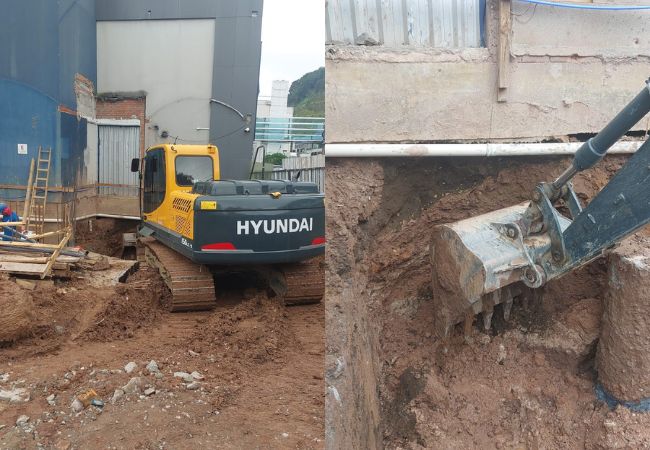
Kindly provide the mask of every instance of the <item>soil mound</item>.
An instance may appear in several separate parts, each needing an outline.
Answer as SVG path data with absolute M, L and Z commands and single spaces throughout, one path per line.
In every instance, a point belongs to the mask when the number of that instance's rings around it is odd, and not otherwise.
M 0 281 L 0 312 L 0 344 L 7 343 L 12 343 L 31 334 L 34 327 L 34 305 L 31 296 L 12 281 Z

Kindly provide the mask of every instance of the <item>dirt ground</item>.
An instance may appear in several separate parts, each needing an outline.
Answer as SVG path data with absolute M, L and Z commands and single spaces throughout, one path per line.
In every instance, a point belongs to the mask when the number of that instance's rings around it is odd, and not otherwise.
M 568 163 L 568 159 L 501 159 L 497 160 L 413 158 L 374 161 L 349 159 L 328 161 L 328 282 L 326 318 L 328 349 L 327 359 L 327 431 L 344 443 L 341 433 L 355 434 L 363 441 L 394 449 L 449 448 L 519 448 L 542 449 L 569 448 L 650 448 L 650 416 L 619 409 L 612 411 L 598 402 L 594 393 L 594 358 L 600 327 L 607 265 L 603 258 L 546 286 L 540 303 L 527 306 L 514 302 L 513 315 L 507 323 L 497 307 L 490 332 L 481 330 L 477 320 L 468 344 L 458 326 L 450 340 L 443 342 L 434 335 L 429 240 L 431 227 L 526 201 L 536 183 L 554 179 Z M 592 197 L 624 162 L 623 157 L 609 157 L 595 169 L 577 177 L 574 188 L 583 201 Z M 340 419 L 335 404 L 354 403 L 368 414 Z M 354 310 L 353 323 L 338 312 Z
M 0 449 L 71 449 L 94 448 L 121 449 L 266 448 L 323 448 L 323 422 L 324 394 L 323 369 L 324 341 L 324 311 L 322 305 L 285 307 L 263 289 L 248 289 L 244 280 L 217 280 L 219 306 L 212 312 L 168 313 L 162 308 L 167 292 L 157 274 L 145 266 L 128 278 L 127 283 L 112 285 L 96 272 L 79 273 L 81 278 L 68 281 L 39 282 L 35 290 L 21 290 L 12 279 L 0 279 L 0 291 L 10 293 L 19 290 L 33 301 L 33 321 L 17 340 L 0 344 L 0 393 L 23 389 L 30 401 L 0 402 Z M 106 406 L 90 406 L 77 413 L 71 407 L 74 397 L 93 388 Z M 197 373 L 187 381 L 175 376 L 175 372 Z M 146 367 L 153 359 L 159 371 L 151 371 Z M 123 387 L 126 393 L 113 401 L 115 392 Z M 132 361 L 137 367 L 127 374 L 125 366 Z M 29 417 L 27 422 L 17 425 L 17 420 L 24 415 Z

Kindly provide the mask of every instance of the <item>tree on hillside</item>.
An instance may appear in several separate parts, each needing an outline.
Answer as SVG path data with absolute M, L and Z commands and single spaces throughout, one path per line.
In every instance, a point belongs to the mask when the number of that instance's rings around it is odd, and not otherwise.
M 291 84 L 288 97 L 288 106 L 294 106 L 294 117 L 324 117 L 325 112 L 324 108 L 325 90 L 325 69 L 322 67 L 314 71 L 307 73 Z

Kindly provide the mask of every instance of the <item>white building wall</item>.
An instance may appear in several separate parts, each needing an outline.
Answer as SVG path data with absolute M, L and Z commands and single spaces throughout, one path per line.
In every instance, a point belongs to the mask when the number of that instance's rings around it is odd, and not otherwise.
M 270 98 L 262 99 L 258 99 L 257 110 L 257 118 L 262 119 L 267 118 L 280 119 L 293 117 L 293 113 L 294 107 L 287 107 L 290 82 L 285 80 L 274 80 L 272 86 L 272 93 Z M 256 147 L 261 144 L 265 145 L 267 150 L 267 154 L 282 152 L 287 154 L 291 148 L 290 143 L 272 142 L 263 142 L 255 141 L 254 146 Z M 261 155 L 258 155 L 258 162 L 261 162 Z
M 291 116 L 288 113 L 287 106 L 289 89 L 290 85 L 288 81 L 282 80 L 273 80 L 270 111 L 270 117 L 275 118 L 286 118 Z
M 210 123 L 210 100 L 212 89 L 215 21 L 210 19 L 201 20 L 109 21 L 97 23 L 97 92 L 125 92 L 146 91 L 146 116 L 149 122 L 145 134 L 145 147 L 162 142 L 173 142 L 177 136 L 179 143 L 207 143 L 209 133 L 207 129 Z M 161 138 L 163 131 L 167 132 L 169 137 Z

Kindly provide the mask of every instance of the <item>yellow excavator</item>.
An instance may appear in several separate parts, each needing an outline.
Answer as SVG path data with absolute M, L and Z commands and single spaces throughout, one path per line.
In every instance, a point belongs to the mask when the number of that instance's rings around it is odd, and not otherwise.
M 255 271 L 266 279 L 270 288 L 288 304 L 320 302 L 324 292 L 324 274 L 325 226 L 324 195 L 320 193 L 316 184 L 307 182 L 271 180 L 224 180 L 220 179 L 219 152 L 215 145 L 180 145 L 162 144 L 147 149 L 144 158 L 131 160 L 131 171 L 140 173 L 141 221 L 138 231 L 138 250 L 147 262 L 158 269 L 172 294 L 170 311 L 205 310 L 216 306 L 214 275 L 220 272 Z

